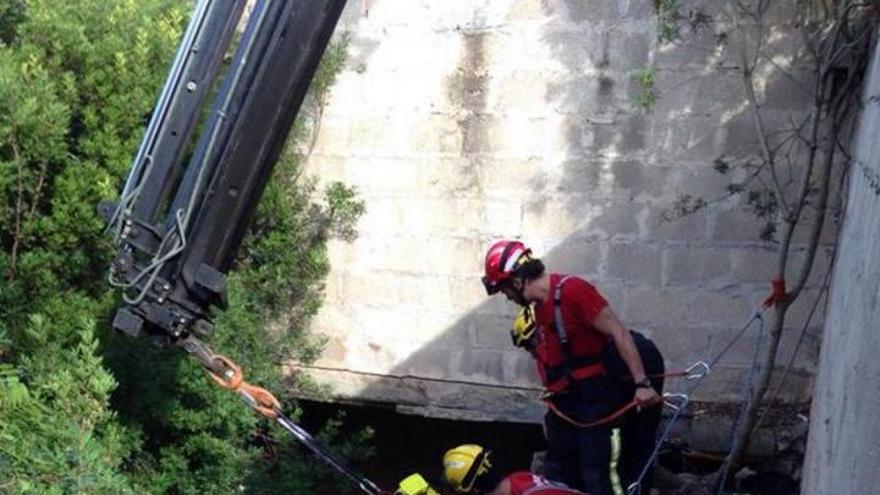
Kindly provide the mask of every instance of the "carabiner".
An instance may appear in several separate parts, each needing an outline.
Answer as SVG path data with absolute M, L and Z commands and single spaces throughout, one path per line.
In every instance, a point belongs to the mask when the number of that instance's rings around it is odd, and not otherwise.
M 685 370 L 686 375 L 685 376 L 687 380 L 690 380 L 702 378 L 708 374 L 711 370 L 711 367 L 705 362 L 701 360 L 696 362 Z
M 689 400 L 688 394 L 678 393 L 664 393 L 663 396 L 664 401 L 664 405 L 672 409 L 677 412 L 684 408 L 687 404 Z

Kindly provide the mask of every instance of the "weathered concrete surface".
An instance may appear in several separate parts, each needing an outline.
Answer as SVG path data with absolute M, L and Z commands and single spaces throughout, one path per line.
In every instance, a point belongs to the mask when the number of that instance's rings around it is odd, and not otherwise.
M 875 51 L 871 75 L 864 98 L 865 107 L 857 137 L 854 163 L 849 175 L 850 187 L 844 223 L 841 234 L 838 259 L 834 270 L 818 375 L 812 405 L 810 430 L 801 491 L 806 495 L 875 493 L 880 485 L 880 426 L 880 333 L 877 326 L 880 321 L 880 197 L 880 51 Z
M 656 47 L 656 18 L 647 0 L 483 0 L 436 2 L 404 0 L 351 1 L 342 26 L 351 33 L 350 60 L 332 91 L 306 171 L 325 181 L 341 180 L 357 186 L 367 206 L 356 242 L 331 244 L 332 271 L 315 329 L 328 337 L 327 352 L 312 370 L 317 379 L 335 385 L 339 397 L 391 402 L 437 414 L 534 421 L 543 407 L 522 393 L 537 386 L 528 356 L 511 347 L 507 331 L 515 309 L 503 299 L 486 299 L 479 281 L 482 257 L 489 242 L 504 235 L 523 239 L 556 270 L 581 274 L 594 281 L 627 323 L 651 335 L 665 353 L 670 367 L 680 367 L 722 348 L 767 292 L 773 259 L 772 249 L 758 240 L 759 223 L 733 202 L 671 224 L 658 220 L 679 193 L 720 197 L 729 181 L 711 168 L 718 156 L 741 156 L 757 150 L 737 71 L 725 46 L 715 44 L 727 28 L 722 21 L 704 29 L 686 48 Z M 756 337 L 752 333 L 740 343 L 701 389 L 697 400 L 737 400 Z M 807 401 L 817 358 L 821 316 L 817 314 L 784 394 L 784 400 Z M 643 91 L 634 75 L 644 67 L 655 67 L 657 104 L 647 112 L 635 103 Z M 796 334 L 814 300 L 809 295 L 797 303 L 779 362 L 787 362 Z M 788 121 L 800 106 L 796 94 L 768 109 L 768 122 Z M 761 91 L 776 91 L 779 78 L 770 73 L 761 82 Z M 476 383 L 465 395 L 445 382 Z M 704 41 L 709 50 L 692 49 Z M 789 40 L 783 31 L 774 42 Z

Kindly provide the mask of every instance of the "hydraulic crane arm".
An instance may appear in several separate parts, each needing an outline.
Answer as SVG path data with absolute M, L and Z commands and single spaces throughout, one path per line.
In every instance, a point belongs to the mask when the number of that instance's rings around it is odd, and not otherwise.
M 199 134 L 197 128 L 240 19 L 246 0 L 201 0 L 186 31 L 117 205 L 101 207 L 117 242 L 117 255 L 110 271 L 110 283 L 123 289 L 126 305 L 116 313 L 114 327 L 132 335 L 153 334 L 176 340 L 190 334 L 203 335 L 211 331 L 210 306 L 225 307 L 225 277 L 233 262 L 251 218 L 345 4 L 345 0 L 258 0 Z
M 225 279 L 343 8 L 346 0 L 257 0 L 201 131 L 197 133 L 207 96 L 214 91 L 214 83 L 247 0 L 200 0 L 183 39 L 117 205 L 100 206 L 116 239 L 117 254 L 110 271 L 110 283 L 124 290 L 125 306 L 116 312 L 114 328 L 135 336 L 149 334 L 179 346 L 202 363 L 215 383 L 238 394 L 255 411 L 275 421 L 318 457 L 368 495 L 387 493 L 356 472 L 283 413 L 280 403 L 270 392 L 244 381 L 242 370 L 232 360 L 215 353 L 199 338 L 212 331 L 211 306 L 225 307 Z

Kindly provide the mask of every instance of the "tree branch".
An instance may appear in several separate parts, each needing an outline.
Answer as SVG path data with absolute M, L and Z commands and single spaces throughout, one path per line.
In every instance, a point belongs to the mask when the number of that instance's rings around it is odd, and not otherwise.
M 864 63 L 859 63 L 848 71 L 847 80 L 828 109 L 832 112 L 830 145 L 826 153 L 819 181 L 821 185 L 817 206 L 817 217 L 811 227 L 807 248 L 807 255 L 801 266 L 795 286 L 791 290 L 791 297 L 795 298 L 805 286 L 811 270 L 828 207 L 828 200 L 830 192 L 831 172 L 835 162 L 838 138 L 845 124 L 845 120 L 850 113 L 852 106 L 852 100 L 851 96 L 861 84 L 861 75 L 864 69 Z
M 47 174 L 48 164 L 46 161 L 41 161 L 39 165 L 38 181 L 34 192 L 34 196 L 28 212 L 27 213 L 27 220 L 31 220 L 35 217 L 37 208 L 38 208 L 40 198 Z
M 796 198 L 796 205 L 793 212 L 789 212 L 791 216 L 786 220 L 793 225 L 799 220 L 809 189 L 818 150 L 818 137 L 824 109 L 824 97 L 829 70 L 828 65 L 817 65 L 814 92 L 814 99 L 811 111 L 810 126 L 810 134 L 807 142 L 809 151 L 805 168 L 802 177 L 800 190 Z M 780 273 L 784 274 L 784 264 Z M 785 246 L 787 252 L 788 246 Z
M 23 178 L 24 172 L 23 165 L 14 128 L 11 133 L 10 140 L 11 148 L 13 152 L 13 160 L 16 166 L 17 182 L 17 187 L 15 207 L 13 236 L 10 257 L 10 263 L 8 269 L 10 279 L 14 279 L 16 270 L 17 259 L 17 255 L 21 239 L 21 225 L 24 208 L 23 204 L 24 198 L 24 191 Z
M 752 115 L 762 153 L 765 161 L 770 170 L 774 188 L 782 209 L 787 217 L 791 211 L 783 188 L 779 180 L 776 166 L 775 153 L 769 148 L 768 135 L 756 94 L 753 77 L 758 61 L 761 57 L 763 42 L 763 26 L 761 17 L 756 17 L 757 31 L 755 42 L 755 54 L 751 63 L 749 62 L 748 49 L 748 43 L 744 40 L 741 54 L 743 67 L 742 73 L 746 97 L 752 111 Z M 768 6 L 759 2 L 756 13 L 762 16 Z
M 826 154 L 819 179 L 821 185 L 819 198 L 816 207 L 817 215 L 810 227 L 805 258 L 802 262 L 794 285 L 790 287 L 788 297 L 792 299 L 797 298 L 804 287 L 811 272 L 821 233 L 823 229 L 827 208 L 831 180 L 830 175 L 835 159 L 835 147 L 831 146 Z M 835 140 L 839 129 L 833 131 Z
M 777 72 L 778 72 L 791 82 L 793 83 L 795 87 L 805 95 L 811 94 L 808 88 L 804 87 L 803 82 L 799 80 L 794 76 L 792 72 L 785 69 L 772 59 L 772 57 L 767 56 L 763 56 L 760 58 L 775 68 Z
M 752 115 L 762 153 L 765 161 L 769 167 L 775 191 L 780 200 L 781 205 L 787 217 L 789 213 L 790 209 L 783 190 L 778 178 L 776 168 L 775 157 L 768 143 L 766 127 L 761 114 L 752 78 L 754 66 L 748 66 L 745 55 L 743 58 L 744 66 L 742 71 L 746 95 L 750 107 L 752 111 Z
M 848 100 L 836 97 L 825 103 L 826 93 L 830 85 L 832 72 L 831 55 L 837 51 L 841 25 L 838 19 L 829 19 L 826 24 L 826 29 L 816 30 L 812 33 L 819 38 L 813 46 L 806 32 L 807 45 L 818 49 L 815 59 L 815 89 L 810 118 L 809 135 L 807 139 L 809 152 L 804 167 L 800 188 L 793 211 L 785 218 L 782 242 L 777 251 L 778 255 L 776 273 L 776 278 L 783 278 L 786 272 L 794 229 L 802 217 L 802 213 L 808 197 L 819 148 L 820 129 L 823 123 L 823 115 L 831 115 L 832 129 L 831 149 L 825 156 L 821 177 L 823 181 L 819 201 L 819 214 L 810 232 L 810 240 L 806 258 L 802 264 L 795 284 L 773 308 L 769 345 L 764 357 L 757 384 L 750 394 L 743 421 L 736 430 L 732 448 L 724 465 L 736 462 L 747 449 L 751 433 L 755 427 L 758 410 L 769 385 L 785 321 L 785 316 L 792 302 L 802 290 L 812 265 L 827 206 L 828 192 L 830 188 L 830 172 L 835 160 L 834 145 L 847 113 L 850 109 L 848 105 L 840 105 Z M 844 89 L 854 92 L 859 82 L 850 77 Z M 743 78 L 748 86 L 752 78 Z M 812 29 L 808 24 L 804 29 Z

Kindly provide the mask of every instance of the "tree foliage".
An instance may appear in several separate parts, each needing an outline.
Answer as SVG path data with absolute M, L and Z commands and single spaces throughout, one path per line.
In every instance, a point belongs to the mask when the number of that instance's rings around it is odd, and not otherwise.
M 20 352 L 16 370 L 9 369 L 0 381 L 0 479 L 4 480 L 0 487 L 11 493 L 127 493 L 131 491 L 129 481 L 119 469 L 121 461 L 131 454 L 137 443 L 136 435 L 117 421 L 116 414 L 108 408 L 109 395 L 116 385 L 115 379 L 104 367 L 99 355 L 94 322 L 85 317 L 62 317 L 60 327 L 55 315 L 33 314 L 18 343 L 31 352 Z M 59 331 L 67 335 L 66 339 L 56 338 Z
M 142 134 L 188 15 L 188 3 L 175 0 L 11 0 L 0 5 L 0 330 L 0 493 L 227 493 L 241 489 L 261 493 L 306 493 L 326 476 L 295 444 L 257 419 L 229 393 L 212 387 L 199 367 L 177 352 L 112 334 L 107 321 L 118 301 L 105 282 L 110 253 L 95 206 L 98 202 L 115 196 Z M 301 119 L 266 191 L 229 283 L 230 310 L 219 315 L 213 346 L 242 364 L 250 380 L 275 391 L 282 390 L 281 361 L 292 356 L 305 360 L 316 358 L 322 343 L 307 334 L 307 323 L 321 305 L 322 281 L 329 269 L 325 243 L 333 236 L 351 238 L 363 206 L 352 189 L 337 183 L 320 192 L 315 182 L 301 177 L 300 143 L 308 138 L 308 119 Z M 344 42 L 330 49 L 314 84 L 323 99 L 344 59 Z M 363 453 L 363 436 L 340 442 L 340 447 Z M 329 425 L 327 440 L 339 439 L 337 423 Z M 288 396 L 281 399 L 294 414 L 297 404 Z

